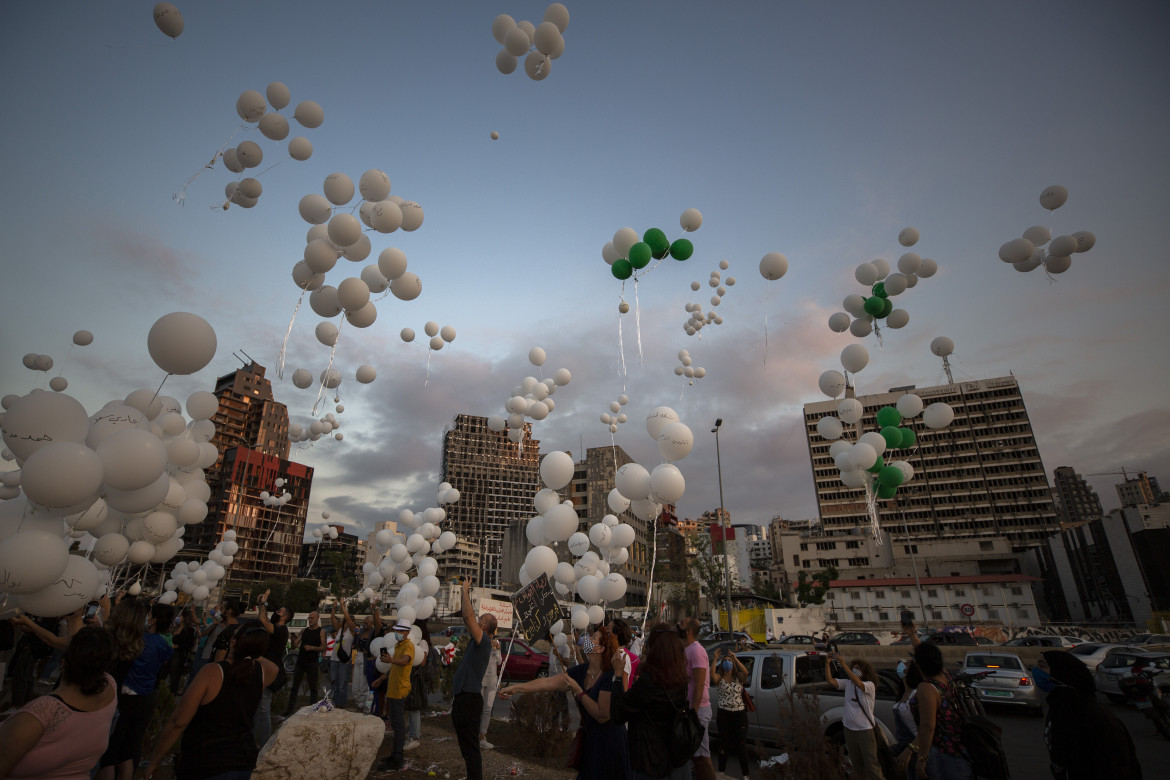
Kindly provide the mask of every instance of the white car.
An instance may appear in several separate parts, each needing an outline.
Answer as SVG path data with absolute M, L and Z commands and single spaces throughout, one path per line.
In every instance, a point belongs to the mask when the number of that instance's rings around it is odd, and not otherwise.
M 987 651 L 966 653 L 961 673 L 968 674 L 990 673 L 971 684 L 979 699 L 986 703 L 1013 704 L 1027 707 L 1032 714 L 1042 715 L 1042 693 L 1034 683 L 1028 670 L 1019 656 L 1010 653 Z
M 1154 683 L 1160 688 L 1164 686 L 1170 687 L 1170 653 L 1163 651 L 1149 651 L 1140 647 L 1120 646 L 1110 650 L 1096 669 L 1095 677 L 1097 690 L 1105 694 L 1108 699 L 1117 704 L 1124 704 L 1128 698 L 1120 689 L 1119 682 L 1122 678 L 1131 676 L 1134 664 L 1158 669 L 1161 673 Z
M 1097 665 L 1101 663 L 1109 651 L 1123 645 L 1115 644 L 1086 642 L 1068 650 L 1069 654 L 1075 657 L 1087 666 L 1089 670 L 1095 672 Z

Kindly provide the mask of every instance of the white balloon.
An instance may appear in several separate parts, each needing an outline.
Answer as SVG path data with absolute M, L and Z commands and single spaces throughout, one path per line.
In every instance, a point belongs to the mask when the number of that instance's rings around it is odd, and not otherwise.
M 151 358 L 160 369 L 169 374 L 182 375 L 193 374 L 207 365 L 215 355 L 217 345 L 215 332 L 208 322 L 197 315 L 185 312 L 173 312 L 158 319 L 152 326 L 148 334 L 147 345 Z
M 846 371 L 853 373 L 857 373 L 864 369 L 868 363 L 869 355 L 865 347 L 859 344 L 850 344 L 843 349 L 841 355 L 841 362 Z
M 817 428 L 818 434 L 823 438 L 827 440 L 836 440 L 840 438 L 843 432 L 843 427 L 841 421 L 835 417 L 831 416 L 826 416 L 818 419 Z
M 855 271 L 855 279 L 861 284 L 867 286 L 873 285 L 879 278 L 878 270 L 873 263 L 861 263 Z
M 927 407 L 923 413 L 923 423 L 929 428 L 937 430 L 947 427 L 954 420 L 954 411 L 948 404 L 941 402 L 936 402 Z
M 553 490 L 558 490 L 564 487 L 571 481 L 574 470 L 574 464 L 572 458 L 568 453 L 561 451 L 548 453 L 542 460 L 540 466 L 540 472 L 542 480 L 547 487 Z
M 658 447 L 660 455 L 669 462 L 684 459 L 693 447 L 694 439 L 691 429 L 682 422 L 674 422 L 663 426 L 658 436 Z
M 873 466 L 876 462 L 878 454 L 870 444 L 859 442 L 853 445 L 848 454 L 848 459 L 851 465 L 856 469 L 864 470 Z
M 412 272 L 408 271 L 391 281 L 391 291 L 394 296 L 400 300 L 407 301 L 415 299 L 421 294 L 422 284 L 418 276 Z
M 899 329 L 904 327 L 909 321 L 909 315 L 906 310 L 898 308 L 892 310 L 886 318 L 887 327 L 894 329 Z
M 1023 232 L 1023 238 L 1028 240 L 1036 247 L 1044 246 L 1051 238 L 1051 233 L 1048 227 L 1040 225 L 1036 225 L 1028 228 Z
M 701 226 L 703 218 L 701 213 L 698 209 L 692 208 L 686 208 L 680 217 L 680 225 L 685 232 L 692 232 L 698 230 Z
M 613 602 L 622 598 L 626 594 L 627 584 L 625 579 L 620 573 L 608 573 L 602 580 L 600 584 L 600 592 L 602 599 L 608 602 Z
M 577 594 L 587 603 L 592 603 L 600 600 L 600 579 L 596 576 L 592 574 L 586 574 L 578 579 L 577 583 Z
M 932 340 L 930 347 L 931 352 L 937 356 L 942 357 L 946 357 L 953 353 L 954 343 L 950 338 L 943 336 L 939 336 Z
M 907 393 L 899 398 L 895 405 L 898 411 L 904 419 L 910 419 L 918 415 L 923 410 L 923 402 L 921 397 L 911 393 Z
M 347 247 L 358 241 L 362 234 L 360 221 L 350 213 L 341 212 L 333 215 L 328 222 L 328 235 L 330 240 L 339 247 Z
M 849 329 L 851 318 L 846 312 L 836 312 L 830 316 L 828 321 L 829 327 L 833 332 L 843 332 Z
M 877 278 L 879 281 L 886 278 L 890 271 L 890 264 L 883 258 L 876 258 L 870 262 L 877 271 Z
M 1052 239 L 1048 249 L 1049 255 L 1055 257 L 1067 257 L 1074 253 L 1078 250 L 1078 242 L 1077 238 L 1071 235 L 1062 235 Z
M 0 548 L 0 582 L 6 592 L 16 595 L 32 594 L 51 586 L 67 567 L 69 557 L 68 546 L 59 533 L 40 527 L 29 527 L 6 538 Z
M 936 261 L 930 258 L 924 258 L 920 270 L 916 273 L 917 278 L 928 278 L 934 275 L 937 270 L 937 265 Z M 912 284 L 907 286 L 913 286 Z
M 1087 252 L 1095 246 L 1096 239 L 1094 234 L 1089 231 L 1077 231 L 1071 235 L 1076 238 L 1078 245 L 1075 252 L 1080 253 Z
M 546 546 L 537 546 L 530 550 L 525 559 L 524 567 L 534 578 L 543 573 L 549 577 L 553 576 L 558 564 L 556 553 L 550 548 Z
M 1071 266 L 1072 260 L 1070 256 L 1049 256 L 1044 259 L 1043 263 L 1047 272 L 1051 274 L 1061 274 L 1068 270 Z
M 898 239 L 899 243 L 903 246 L 908 247 L 915 245 L 918 241 L 920 237 L 919 231 L 912 227 L 906 227 L 899 232 Z
M 827 370 L 820 375 L 818 382 L 822 393 L 831 398 L 836 398 L 841 395 L 846 386 L 846 381 L 844 376 L 841 372 L 834 370 Z
M 29 502 L 58 514 L 73 514 L 84 511 L 94 504 L 101 488 L 104 468 L 102 458 L 83 443 L 77 442 L 49 442 L 32 453 L 25 462 L 20 472 L 20 485 Z M 134 430 L 116 434 L 115 437 L 137 432 L 157 443 L 165 469 L 166 453 L 159 440 L 147 432 Z
M 674 504 L 681 498 L 685 491 L 685 479 L 678 467 L 668 463 L 657 465 L 650 473 L 650 494 L 657 503 Z
M 323 111 L 321 107 L 313 101 L 305 101 L 299 102 L 294 111 L 294 118 L 303 126 L 310 129 L 318 127 L 323 123 Z
M 873 330 L 873 323 L 870 314 L 853 320 L 849 325 L 849 330 L 852 335 L 859 338 L 863 338 L 869 335 Z
M 860 401 L 855 398 L 844 398 L 837 404 L 838 417 L 843 423 L 851 425 L 856 424 L 863 416 L 864 408 Z
M 851 314 L 855 317 L 862 317 L 867 315 L 864 309 L 865 298 L 858 294 L 851 294 L 843 298 L 842 307 L 847 312 Z
M 872 447 L 877 455 L 881 456 L 887 448 L 886 442 L 883 436 L 876 431 L 869 431 L 858 438 L 858 443 L 865 443 Z
M 1049 210 L 1055 210 L 1064 204 L 1067 200 L 1068 196 L 1068 192 L 1065 187 L 1058 185 L 1052 185 L 1044 189 L 1039 198 L 1042 207 Z
M 615 474 L 615 483 L 620 495 L 628 500 L 646 499 L 650 490 L 650 474 L 645 468 L 636 463 L 629 463 L 620 467 Z M 618 509 L 610 503 L 610 508 L 619 513 L 625 509 Z
M 150 432 L 137 429 L 118 431 L 105 439 L 95 448 L 104 469 L 104 482 L 108 487 L 124 491 L 139 490 L 152 484 L 163 474 L 168 462 L 167 449 L 159 439 Z
M 770 252 L 761 259 L 759 268 L 762 276 L 768 280 L 777 280 L 783 277 L 788 269 L 788 260 L 784 255 L 778 252 Z
M 313 150 L 312 144 L 308 139 L 301 136 L 298 136 L 291 139 L 288 144 L 288 151 L 291 158 L 300 161 L 308 160 L 311 157 Z
M 26 612 L 32 615 L 43 617 L 60 617 L 76 611 L 98 596 L 98 592 L 101 585 L 101 576 L 92 562 L 81 556 L 66 555 L 67 561 L 63 571 L 59 572 L 50 585 L 38 591 L 17 597 L 17 604 Z
M 625 496 L 616 488 L 613 488 L 607 496 L 607 505 L 611 511 L 620 514 L 629 508 L 631 500 Z
M 998 254 L 1000 259 L 1007 263 L 1011 263 L 1020 262 L 1028 259 L 1032 254 L 1035 248 L 1034 244 L 1026 238 L 1016 238 L 1004 243 L 999 249 Z M 920 268 L 919 275 L 923 275 Z

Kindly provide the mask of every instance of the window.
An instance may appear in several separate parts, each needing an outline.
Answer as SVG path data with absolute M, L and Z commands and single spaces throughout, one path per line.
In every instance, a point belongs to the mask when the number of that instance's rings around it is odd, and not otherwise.
M 901 597 L 904 599 L 909 599 L 911 596 L 911 592 L 908 590 L 902 590 L 901 593 Z
M 890 620 L 890 616 L 888 612 L 879 612 L 879 621 L 885 622 Z
M 876 599 L 886 599 L 886 594 L 884 590 L 877 590 L 874 594 Z
M 776 656 L 763 658 L 763 663 L 761 679 L 761 688 L 765 690 L 779 688 L 783 686 L 783 658 Z
M 934 619 L 938 620 L 943 619 L 943 615 L 941 611 L 935 610 L 932 613 Z
M 795 681 L 797 685 L 825 682 L 823 656 L 817 655 L 796 656 L 795 663 Z M 764 674 L 768 673 L 768 662 L 774 662 L 772 658 L 765 659 Z M 765 684 L 761 687 L 778 687 L 778 685 L 770 686 Z
M 937 589 L 928 589 L 927 594 L 928 598 L 938 598 L 938 593 Z
M 795 568 L 800 566 L 800 560 L 799 555 L 795 554 L 792 556 L 793 560 L 793 567 Z
M 860 593 L 854 591 L 850 593 L 850 599 L 855 601 L 860 600 Z
M 992 551 L 994 546 L 993 542 L 989 541 L 979 541 L 979 547 L 981 551 Z
M 864 615 L 859 612 L 853 612 L 853 620 L 859 622 L 864 621 Z
M 1010 589 L 1011 594 L 1017 596 L 1022 595 L 1022 588 L 1017 586 Z

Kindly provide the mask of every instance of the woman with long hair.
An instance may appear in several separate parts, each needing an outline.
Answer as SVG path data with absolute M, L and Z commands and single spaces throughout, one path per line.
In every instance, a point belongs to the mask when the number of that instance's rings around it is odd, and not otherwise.
M 581 747 L 577 780 L 629 780 L 631 776 L 627 730 L 611 718 L 611 701 L 615 690 L 621 688 L 621 667 L 614 668 L 613 659 L 620 653 L 617 640 L 606 626 L 600 626 L 593 635 L 582 639 L 582 649 L 587 661 L 571 668 L 557 678 L 540 678 L 500 689 L 500 696 L 505 699 L 516 693 L 542 692 L 570 690 L 576 698 L 581 716 Z
M 117 706 L 116 686 L 114 680 L 105 670 L 114 657 L 115 645 L 111 633 L 103 628 L 86 625 L 73 636 L 62 657 L 60 685 L 53 694 L 34 699 L 0 725 L 0 778 L 51 778 L 55 780 L 88 780 L 91 771 L 106 748 L 111 725 Z
M 275 680 L 279 668 L 264 656 L 270 637 L 265 628 L 258 624 L 248 624 L 232 637 L 227 659 L 203 667 L 191 683 L 163 728 L 145 773 L 146 778 L 153 778 L 171 746 L 182 735 L 182 749 L 175 763 L 174 777 L 178 780 L 241 780 L 248 777 L 255 766 L 258 750 L 252 731 L 253 722 L 264 688 Z
M 154 710 L 156 685 L 159 673 L 173 654 L 173 648 L 162 632 L 169 631 L 174 615 L 173 607 L 161 604 L 148 605 L 146 601 L 132 596 L 121 600 L 112 612 L 110 622 L 117 649 L 113 673 L 118 693 L 118 716 L 105 753 L 101 758 L 98 780 L 131 780 L 141 756 L 143 740 Z
M 831 662 L 839 660 L 839 653 L 831 652 L 825 655 L 825 680 L 845 693 L 844 710 L 842 718 L 846 747 L 857 775 L 868 780 L 884 780 L 878 752 L 874 706 L 876 702 L 876 673 L 870 663 L 858 657 L 842 667 L 846 676 L 840 680 L 832 674 Z
M 903 691 L 898 702 L 893 706 L 895 724 L 894 743 L 891 747 L 893 753 L 899 758 L 917 736 L 919 730 L 914 711 L 917 697 L 917 686 L 923 682 L 922 675 L 915 662 L 911 658 L 908 662 L 900 661 L 897 667 L 897 673 L 903 682 Z M 913 780 L 916 770 L 912 767 L 908 767 L 902 774 L 908 780 Z
M 660 622 L 651 629 L 645 641 L 637 676 L 627 692 L 615 688 L 611 702 L 611 717 L 616 724 L 627 724 L 630 762 L 633 780 L 644 780 L 648 778 L 668 778 L 672 780 L 687 780 L 691 775 L 691 756 L 676 757 L 670 754 L 671 733 L 676 715 L 687 706 L 687 686 L 690 676 L 682 642 L 674 625 Z
M 910 706 L 918 727 L 918 734 L 899 758 L 899 769 L 907 768 L 916 772 L 918 777 L 934 780 L 970 780 L 973 776 L 973 768 L 963 748 L 962 739 L 963 715 L 954 682 L 946 671 L 941 651 L 935 644 L 919 642 L 916 632 L 911 632 L 910 636 L 914 649 L 914 661 L 924 680 L 917 686 L 915 699 Z
M 734 753 L 740 764 L 741 770 L 745 778 L 749 777 L 750 771 L 746 745 L 748 722 L 747 711 L 743 700 L 744 688 L 748 678 L 748 670 L 731 649 L 725 654 L 721 649 L 716 651 L 709 671 L 711 684 L 718 685 L 718 710 L 716 719 L 719 736 L 718 768 L 721 773 L 726 770 L 728 755 Z

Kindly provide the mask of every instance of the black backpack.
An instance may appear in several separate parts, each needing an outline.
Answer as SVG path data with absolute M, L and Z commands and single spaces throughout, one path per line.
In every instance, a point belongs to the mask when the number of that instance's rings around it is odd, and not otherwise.
M 669 746 L 671 768 L 678 768 L 690 761 L 701 744 L 706 730 L 699 719 L 697 711 L 689 706 L 689 702 L 685 702 L 682 708 L 675 707 L 675 715 L 672 727 Z
M 955 684 L 957 702 L 963 715 L 962 742 L 972 765 L 974 777 L 980 780 L 1008 780 L 1010 773 L 1006 754 L 1002 744 L 1002 728 L 987 717 L 985 710 L 974 689 L 964 684 Z

